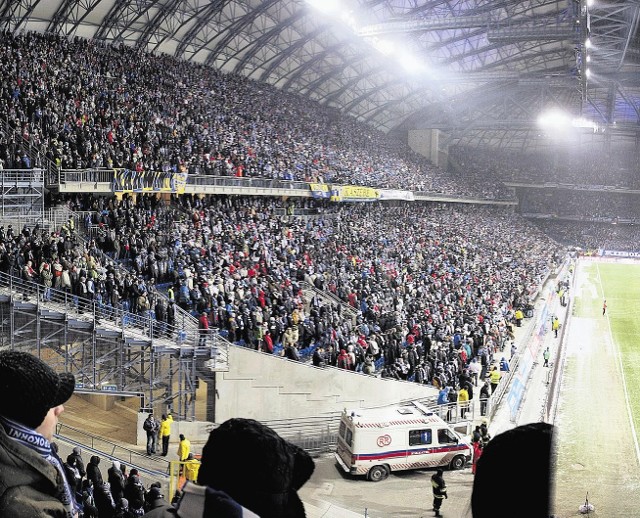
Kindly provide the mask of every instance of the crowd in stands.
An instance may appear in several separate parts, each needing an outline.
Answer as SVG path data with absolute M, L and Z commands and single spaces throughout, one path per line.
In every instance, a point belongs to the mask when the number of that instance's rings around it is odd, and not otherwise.
M 0 39 L 0 113 L 5 114 L 11 132 L 0 144 L 0 156 L 6 168 L 26 168 L 47 158 L 63 169 L 108 168 L 126 168 L 132 171 L 183 171 L 193 175 L 237 176 L 333 183 L 345 183 L 465 196 L 482 196 L 481 192 L 456 179 L 413 152 L 405 144 L 339 113 L 294 94 L 232 74 L 223 74 L 210 67 L 179 60 L 166 55 L 154 55 L 122 45 L 109 45 L 102 42 L 34 33 L 18 34 L 2 33 Z M 42 151 L 35 159 L 26 152 L 26 144 Z
M 316 365 L 331 365 L 367 373 L 445 385 L 475 357 L 485 365 L 491 362 L 492 353 L 508 344 L 515 308 L 526 306 L 553 264 L 560 260 L 560 248 L 518 216 L 502 208 L 458 208 L 440 204 L 392 206 L 366 204 L 320 207 L 321 214 L 311 218 L 276 215 L 282 204 L 270 199 L 231 197 L 180 198 L 170 206 L 139 196 L 136 203 L 127 197 L 120 203 L 105 198 L 77 197 L 70 202 L 74 209 L 93 210 L 92 224 L 98 231 L 97 244 L 107 255 L 136 271 L 134 277 L 152 285 L 168 285 L 169 304 L 176 304 L 198 317 L 209 328 L 218 328 L 230 341 L 293 359 L 310 356 Z M 164 298 L 156 297 L 155 318 L 165 319 Z M 336 304 L 321 295 L 328 292 L 343 303 Z M 317 290 L 305 297 L 303 282 Z
M 103 472 L 100 456 L 92 455 L 86 466 L 79 447 L 75 447 L 63 464 L 64 471 L 70 488 L 83 518 L 135 518 L 157 509 L 169 509 L 171 505 L 164 496 L 159 482 L 152 483 L 148 488 L 144 486 L 138 470 L 134 468 L 128 471 L 127 466 L 118 461 L 113 461 L 110 467 Z
M 548 148 L 531 151 L 518 151 L 510 149 L 469 147 L 458 145 L 449 147 L 450 169 L 469 181 L 496 183 L 514 181 L 534 184 L 548 182 L 569 185 L 577 185 L 603 189 L 609 188 L 636 189 L 640 188 L 640 181 L 637 173 L 640 169 L 640 157 L 635 146 L 627 143 L 612 144 L 608 152 L 602 143 L 590 145 L 556 147 L 550 153 Z
M 548 219 L 535 219 L 531 221 L 548 235 L 558 242 L 571 247 L 579 247 L 586 253 L 592 253 L 603 250 L 640 253 L 640 227 L 636 225 L 631 225 L 607 222 L 600 223 L 577 221 L 556 221 Z
M 639 199 L 636 194 L 613 192 L 597 192 L 580 190 L 560 189 L 528 189 L 521 193 L 519 211 L 524 214 L 548 215 L 554 217 L 579 219 L 587 221 L 605 220 L 610 221 L 621 219 L 640 221 L 640 209 L 638 203 Z

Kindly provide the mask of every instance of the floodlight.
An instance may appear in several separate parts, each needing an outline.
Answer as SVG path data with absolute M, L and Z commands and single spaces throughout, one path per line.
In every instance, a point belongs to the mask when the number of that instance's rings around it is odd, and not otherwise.
M 591 62 L 591 56 L 589 55 L 587 55 L 586 60 L 587 63 Z
M 378 38 L 373 38 L 369 40 L 374 48 L 375 48 L 384 55 L 387 56 L 391 55 L 396 49 L 396 44 L 389 40 Z
M 340 4 L 340 0 L 306 0 L 311 6 L 326 14 L 332 14 L 338 12 Z
M 422 72 L 424 68 L 423 63 L 414 56 L 410 54 L 404 53 L 398 54 L 398 61 L 406 71 L 413 74 Z
M 567 127 L 570 125 L 570 118 L 568 114 L 559 110 L 551 110 L 540 115 L 538 119 L 538 123 L 542 128 L 557 129 Z
M 585 48 L 589 49 L 590 47 L 591 49 L 592 45 L 590 38 L 587 38 L 585 41 Z
M 586 76 L 588 79 L 591 75 L 591 72 L 589 68 L 587 68 L 586 71 Z

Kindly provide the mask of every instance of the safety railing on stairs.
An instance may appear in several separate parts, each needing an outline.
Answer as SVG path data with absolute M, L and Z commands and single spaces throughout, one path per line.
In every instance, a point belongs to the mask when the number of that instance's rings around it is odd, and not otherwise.
M 45 287 L 37 282 L 25 280 L 0 271 L 0 287 L 19 297 L 25 302 L 34 302 L 55 305 L 55 308 L 68 314 L 75 315 L 80 319 L 92 320 L 103 325 L 110 325 L 125 332 L 137 334 L 139 338 L 143 338 L 151 340 L 162 337 L 175 340 L 177 345 L 196 345 L 198 338 L 197 332 L 193 334 L 185 320 L 177 316 L 174 324 L 156 321 L 151 311 L 143 315 L 130 312 L 125 309 L 75 295 L 68 291 Z
M 334 294 L 328 291 L 320 290 L 311 284 L 305 281 L 299 281 L 298 283 L 303 290 L 304 291 L 310 292 L 318 296 L 323 301 L 327 301 L 332 304 L 340 307 L 343 315 L 348 315 L 352 320 L 354 324 L 359 313 L 356 309 L 351 306 Z
M 85 449 L 90 449 L 99 452 L 110 459 L 125 462 L 128 468 L 137 468 L 139 471 L 144 472 L 157 476 L 167 476 L 169 469 L 169 461 L 153 456 L 148 456 L 99 436 L 93 435 L 87 432 L 60 422 L 56 425 L 56 435 L 58 439 L 80 445 Z

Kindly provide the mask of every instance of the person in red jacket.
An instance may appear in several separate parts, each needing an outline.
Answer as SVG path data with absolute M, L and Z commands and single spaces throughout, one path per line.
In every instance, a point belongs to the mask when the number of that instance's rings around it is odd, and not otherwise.
M 209 332 L 209 322 L 207 313 L 203 311 L 199 318 L 199 331 L 200 329 L 199 338 L 199 346 L 207 346 L 207 339 Z

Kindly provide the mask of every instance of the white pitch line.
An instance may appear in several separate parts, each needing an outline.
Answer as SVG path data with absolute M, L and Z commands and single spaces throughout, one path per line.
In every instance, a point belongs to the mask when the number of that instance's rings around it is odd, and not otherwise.
M 629 394 L 627 388 L 620 349 L 617 344 L 613 339 L 609 317 L 609 313 L 606 313 L 605 315 L 610 342 L 613 346 L 618 360 L 618 367 L 621 374 L 628 416 L 631 428 L 638 465 L 640 465 L 640 447 L 634 423 L 630 402 Z M 601 292 L 603 300 L 606 300 L 600 274 L 598 262 L 596 260 L 597 280 Z

